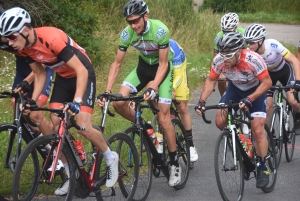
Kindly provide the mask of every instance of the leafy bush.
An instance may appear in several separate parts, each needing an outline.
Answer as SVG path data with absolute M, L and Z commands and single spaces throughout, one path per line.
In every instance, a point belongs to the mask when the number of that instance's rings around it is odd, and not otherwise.
M 217 13 L 226 12 L 247 12 L 247 6 L 250 0 L 205 0 L 204 3 L 203 8 L 209 8 L 213 9 L 213 12 L 219 12 Z

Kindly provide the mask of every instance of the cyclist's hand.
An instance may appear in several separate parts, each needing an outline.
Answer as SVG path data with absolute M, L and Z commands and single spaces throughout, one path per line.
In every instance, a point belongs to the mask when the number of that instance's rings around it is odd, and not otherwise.
M 246 111 L 252 107 L 252 101 L 250 97 L 247 97 L 240 100 L 240 108 L 245 108 Z
M 300 80 L 295 80 L 295 85 L 294 83 L 293 89 L 297 92 L 299 92 L 300 90 Z
M 31 89 L 31 88 L 28 82 L 27 81 L 23 81 L 21 82 L 18 84 L 17 84 L 15 89 L 14 90 L 15 93 L 17 93 L 21 91 L 22 91 L 22 92 L 25 96 Z
M 205 110 L 205 106 L 206 102 L 203 100 L 199 100 L 198 104 L 194 107 L 195 110 L 198 115 L 202 115 L 202 114 Z
M 25 100 L 20 106 L 20 110 L 24 112 L 22 113 L 25 115 L 27 115 L 31 112 L 30 109 L 38 107 L 36 101 L 33 99 L 29 100 Z
M 144 93 L 144 100 L 154 100 L 157 94 L 153 88 L 148 88 Z
M 105 96 L 101 95 L 98 95 L 97 98 L 97 102 L 100 107 L 104 107 L 106 100 Z M 108 92 L 104 92 L 104 94 L 110 94 Z
M 72 116 L 79 113 L 80 111 L 80 105 L 78 103 L 74 102 L 70 102 L 66 104 L 63 110 L 64 113 L 67 109 L 70 116 L 71 114 Z

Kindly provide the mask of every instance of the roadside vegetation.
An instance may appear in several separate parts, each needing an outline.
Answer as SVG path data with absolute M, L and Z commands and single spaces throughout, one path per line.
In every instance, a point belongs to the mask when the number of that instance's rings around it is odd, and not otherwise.
M 146 0 L 150 10 L 150 18 L 160 19 L 168 26 L 171 32 L 171 37 L 177 41 L 184 49 L 188 59 L 187 69 L 190 87 L 191 92 L 202 84 L 209 72 L 209 67 L 213 54 L 213 42 L 215 35 L 220 29 L 220 19 L 225 12 L 237 12 L 242 22 L 300 24 L 300 2 L 297 0 L 287 0 L 283 2 L 279 0 L 206 0 L 204 6 L 200 9 L 199 13 L 195 13 L 191 6 L 191 1 L 183 0 Z M 12 0 L 8 1 L 0 0 L 0 4 L 6 9 L 16 5 L 24 7 L 30 12 L 33 17 L 34 24 L 37 26 L 56 26 L 64 30 L 77 42 L 86 49 L 94 64 L 97 76 L 97 95 L 105 90 L 107 75 L 110 65 L 113 61 L 117 51 L 120 32 L 127 25 L 122 16 L 122 9 L 127 0 L 48 0 L 34 0 L 30 1 L 16 0 Z M 1 69 L 0 74 L 0 91 L 10 91 L 15 72 L 15 60 L 13 55 L 1 51 L 0 58 L 0 65 Z M 3 170 L 4 157 L 8 136 L 2 136 L 0 133 L 0 143 L 3 151 L 0 154 L 0 176 L 3 180 L 0 183 L 0 195 L 4 194 L 9 195 L 9 191 L 11 182 L 11 175 L 10 170 Z M 116 93 L 121 83 L 125 77 L 137 64 L 137 51 L 133 48 L 129 48 L 118 79 L 112 91 Z M 115 132 L 121 131 L 125 128 L 130 126 L 130 123 L 118 115 L 113 118 L 108 117 L 105 132 L 106 137 Z M 11 100 L 0 100 L 0 123 L 9 123 L 13 121 L 12 114 Z M 94 124 L 100 125 L 101 111 L 96 104 L 93 119 Z M 296 47 L 289 44 L 284 44 L 294 53 L 296 53 Z M 151 120 L 151 114 L 145 111 L 143 115 L 147 120 Z

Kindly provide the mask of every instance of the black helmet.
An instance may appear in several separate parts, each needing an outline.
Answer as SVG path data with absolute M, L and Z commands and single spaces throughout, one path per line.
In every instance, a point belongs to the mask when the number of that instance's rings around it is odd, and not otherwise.
M 228 32 L 230 33 L 225 33 L 218 41 L 217 45 L 219 53 L 220 52 L 228 52 L 237 50 L 243 47 L 245 43 L 245 41 L 243 37 L 240 33 L 236 32 Z
M 123 16 L 126 18 L 137 15 L 142 15 L 149 12 L 147 4 L 142 0 L 130 0 L 123 8 Z

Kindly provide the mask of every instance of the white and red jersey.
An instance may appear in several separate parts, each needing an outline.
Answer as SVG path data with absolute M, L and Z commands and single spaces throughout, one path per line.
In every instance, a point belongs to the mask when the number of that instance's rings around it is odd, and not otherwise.
M 269 71 L 272 72 L 276 72 L 282 69 L 286 62 L 284 58 L 284 57 L 290 53 L 290 51 L 281 44 L 281 43 L 274 39 L 266 39 L 264 42 L 265 50 L 264 54 L 261 55 L 265 62 Z
M 239 60 L 235 66 L 228 68 L 226 68 L 223 58 L 219 54 L 214 57 L 211 68 L 210 73 L 210 77 L 217 79 L 222 72 L 226 77 L 228 79 L 238 88 L 243 91 L 246 91 L 254 87 L 259 85 L 259 81 L 269 75 L 266 65 L 261 56 L 254 52 L 248 49 L 242 49 L 241 54 Z

